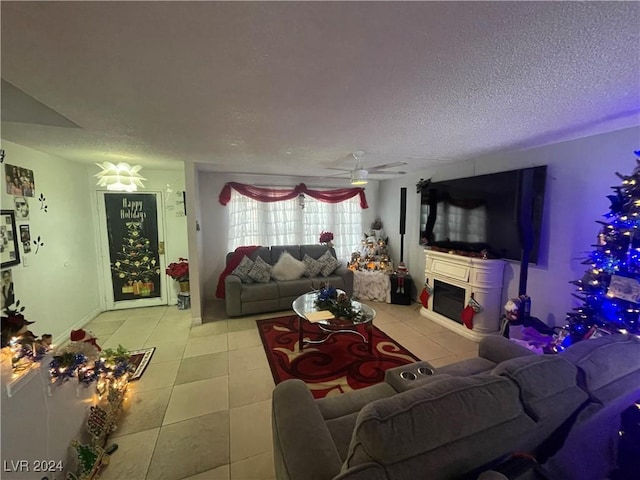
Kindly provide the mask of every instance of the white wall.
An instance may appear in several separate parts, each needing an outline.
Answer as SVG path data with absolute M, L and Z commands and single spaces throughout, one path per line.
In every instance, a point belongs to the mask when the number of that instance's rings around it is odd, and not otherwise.
M 203 298 L 215 298 L 215 292 L 219 276 L 224 269 L 227 250 L 227 223 L 226 208 L 218 203 L 218 197 L 225 183 L 233 181 L 237 182 L 263 186 L 283 186 L 292 187 L 300 183 L 304 183 L 310 188 L 342 188 L 349 187 L 347 181 L 343 179 L 332 181 L 327 180 L 307 181 L 303 182 L 297 177 L 242 175 L 232 175 L 201 171 L 198 174 L 200 215 L 199 221 L 201 228 L 203 262 L 200 273 L 203 290 Z M 365 188 L 366 196 L 369 207 L 363 211 L 363 231 L 368 230 L 376 215 L 377 205 L 378 182 L 370 181 Z M 333 243 L 340 242 L 336 238 Z M 354 250 L 359 245 L 354 245 Z
M 530 265 L 528 272 L 528 293 L 532 298 L 532 314 L 550 325 L 564 325 L 566 312 L 580 303 L 571 295 L 576 288 L 568 282 L 581 278 L 586 268 L 580 263 L 591 250 L 599 229 L 596 223 L 609 208 L 608 196 L 612 191 L 610 187 L 621 185 L 615 173 L 630 174 L 636 166 L 634 151 L 640 149 L 640 128 L 632 128 L 571 141 L 512 153 L 488 155 L 445 168 L 434 168 L 403 178 L 380 182 L 379 193 L 380 216 L 383 220 L 398 217 L 400 188 L 404 186 L 408 188 L 407 213 L 407 232 L 405 238 L 405 261 L 419 290 L 424 282 L 424 249 L 419 244 L 419 196 L 416 192 L 416 184 L 421 178 L 439 181 L 548 164 L 547 179 L 539 261 L 538 265 Z M 503 305 L 510 298 L 517 296 L 520 271 L 519 263 L 508 261 L 503 286 Z M 387 228 L 390 235 L 390 248 L 396 262 L 399 255 L 397 228 Z M 515 231 L 504 235 L 518 235 Z
M 11 267 L 16 297 L 26 307 L 24 314 L 26 319 L 37 322 L 30 327 L 37 336 L 47 333 L 52 333 L 55 344 L 68 337 L 71 329 L 81 326 L 99 313 L 101 301 L 96 274 L 97 254 L 90 202 L 86 201 L 91 193 L 86 180 L 87 166 L 39 152 L 4 140 L 1 147 L 7 152 L 2 168 L 3 179 L 6 164 L 27 168 L 34 172 L 35 184 L 34 196 L 28 199 L 30 207 L 30 220 L 16 225 L 29 224 L 32 240 L 40 236 L 44 244 L 36 254 L 33 245 L 31 253 L 25 254 L 21 243 L 20 248 L 21 263 Z M 14 210 L 14 196 L 7 194 L 3 183 L 1 198 L 3 209 Z M 38 198 L 42 193 L 46 199 L 47 211 L 42 210 Z

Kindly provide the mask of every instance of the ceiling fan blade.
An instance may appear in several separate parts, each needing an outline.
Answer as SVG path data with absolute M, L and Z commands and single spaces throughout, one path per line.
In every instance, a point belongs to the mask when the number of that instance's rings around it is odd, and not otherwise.
M 396 167 L 406 165 L 408 164 L 405 162 L 391 162 L 393 163 L 382 164 L 384 165 L 379 165 L 374 167 L 368 168 L 367 169 L 370 173 L 373 172 L 377 171 Z
M 333 167 L 324 167 L 325 170 L 333 170 L 338 171 L 347 172 L 347 173 L 352 171 L 352 169 L 337 168 Z

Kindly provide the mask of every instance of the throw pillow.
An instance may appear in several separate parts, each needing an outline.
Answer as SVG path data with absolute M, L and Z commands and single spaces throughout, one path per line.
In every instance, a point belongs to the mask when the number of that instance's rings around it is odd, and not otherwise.
M 317 260 L 312 258 L 306 253 L 302 260 L 305 265 L 305 270 L 304 275 L 308 277 L 316 277 L 319 275 L 322 268 L 322 264 Z
M 258 256 L 255 261 L 253 266 L 249 273 L 249 277 L 256 282 L 263 283 L 267 283 L 270 281 L 271 277 L 272 266 L 265 262 L 262 258 Z
M 238 266 L 230 273 L 237 276 L 241 279 L 241 283 L 254 283 L 249 274 L 254 264 L 254 262 L 245 255 L 242 259 Z
M 279 259 L 272 269 L 271 276 L 276 280 L 282 280 L 282 281 L 299 279 L 304 273 L 306 269 L 305 263 L 295 258 L 289 253 L 285 251 L 281 255 Z
M 317 261 L 322 265 L 320 272 L 322 275 L 326 277 L 332 274 L 341 264 L 331 253 L 328 249 Z

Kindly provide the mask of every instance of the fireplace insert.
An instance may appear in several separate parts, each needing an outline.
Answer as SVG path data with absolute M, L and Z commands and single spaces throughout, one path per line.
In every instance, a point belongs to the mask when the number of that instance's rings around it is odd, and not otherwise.
M 464 308 L 465 294 L 465 289 L 452 285 L 436 279 L 434 280 L 433 303 L 433 311 L 442 315 L 462 325 L 461 314 Z

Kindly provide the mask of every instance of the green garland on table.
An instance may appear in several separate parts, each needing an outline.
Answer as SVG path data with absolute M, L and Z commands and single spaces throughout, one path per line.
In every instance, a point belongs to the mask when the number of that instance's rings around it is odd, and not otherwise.
M 333 291 L 324 289 L 319 292 L 318 298 L 315 303 L 318 308 L 322 310 L 329 310 L 337 319 L 360 320 L 364 319 L 365 315 L 362 311 L 354 309 L 351 301 L 348 296 L 344 293 L 337 294 L 334 288 Z

